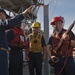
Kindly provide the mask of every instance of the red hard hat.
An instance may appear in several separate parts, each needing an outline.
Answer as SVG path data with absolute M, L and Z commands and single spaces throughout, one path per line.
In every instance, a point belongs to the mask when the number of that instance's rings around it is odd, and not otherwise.
M 51 23 L 49 24 L 54 25 L 55 23 L 53 22 L 60 21 L 62 22 L 62 19 L 61 18 L 56 16 L 56 17 L 53 18 Z

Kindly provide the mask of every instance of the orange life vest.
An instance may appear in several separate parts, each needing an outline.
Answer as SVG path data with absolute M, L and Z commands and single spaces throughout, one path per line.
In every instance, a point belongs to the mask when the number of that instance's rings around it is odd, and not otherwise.
M 14 39 L 10 41 L 12 42 L 10 43 L 22 44 L 26 46 L 28 46 L 28 44 L 25 40 L 25 35 L 24 37 L 23 30 L 22 29 L 18 29 L 15 27 L 12 29 L 14 33 Z
M 63 31 L 61 35 L 59 36 L 58 34 L 54 33 L 53 33 L 51 37 L 52 41 L 52 55 L 54 51 L 53 51 L 57 46 L 59 42 L 61 37 L 62 37 L 62 35 L 65 31 L 67 30 L 63 30 Z M 69 43 L 66 41 L 64 41 L 61 46 L 60 49 L 60 50 L 57 55 L 61 56 L 62 54 L 63 58 L 65 56 L 68 49 L 68 47 Z M 73 48 L 70 46 L 69 50 L 70 52 L 69 56 L 72 56 Z

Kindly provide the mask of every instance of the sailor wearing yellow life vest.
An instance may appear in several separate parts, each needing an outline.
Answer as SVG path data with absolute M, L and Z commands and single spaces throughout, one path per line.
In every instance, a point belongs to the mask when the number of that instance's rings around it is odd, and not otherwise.
M 29 47 L 28 51 L 27 49 L 26 52 L 26 58 L 28 61 L 29 69 L 30 75 L 35 75 L 34 72 L 34 68 L 36 68 L 36 75 L 42 75 L 42 61 L 45 59 L 46 55 L 46 47 L 45 40 L 42 34 L 40 33 L 38 33 L 39 25 L 37 22 L 33 22 L 35 23 L 32 23 L 31 29 L 32 27 L 32 33 L 28 35 L 28 39 L 27 39 Z

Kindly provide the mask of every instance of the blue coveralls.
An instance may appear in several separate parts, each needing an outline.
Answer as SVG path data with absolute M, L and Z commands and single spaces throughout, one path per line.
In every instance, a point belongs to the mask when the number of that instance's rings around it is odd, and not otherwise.
M 11 49 L 9 53 L 9 75 L 23 75 L 23 56 L 22 49 L 18 48 L 11 47 Z M 8 42 L 9 42 L 14 39 L 15 36 L 13 31 L 11 30 L 7 32 Z
M 5 30 L 9 29 L 13 27 L 19 23 L 23 18 L 24 20 L 24 16 L 22 14 L 18 14 L 20 15 L 17 15 L 13 18 L 9 20 L 5 20 L 5 21 L 0 19 L 0 48 L 4 48 L 8 49 L 7 37 L 6 34 Z M 8 66 L 7 53 L 6 51 L 0 49 L 0 75 L 8 75 Z
M 42 75 L 42 53 L 41 52 L 38 52 L 38 53 L 29 52 L 28 56 L 29 56 L 28 66 L 29 66 L 29 73 L 30 75 Z M 45 40 L 44 37 L 42 36 L 41 43 L 42 43 L 42 48 L 43 46 L 46 46 Z M 29 39 L 26 40 L 29 41 Z M 34 69 L 36 69 L 34 70 Z M 36 71 L 35 71 L 36 70 Z
M 59 74 L 62 75 L 75 75 L 75 63 L 73 57 L 73 56 L 68 57 L 68 59 L 66 64 L 63 70 L 62 71 L 60 70 L 62 69 L 63 66 L 66 59 L 61 57 L 60 55 L 59 57 L 59 61 L 54 67 L 54 71 L 55 75 L 57 75 L 60 71 L 62 72 Z M 48 43 L 48 45 L 52 45 L 52 41 L 50 36 Z M 72 40 L 74 38 L 74 34 L 72 32 L 71 37 Z M 63 29 L 62 30 L 59 34 L 60 35 L 62 33 Z

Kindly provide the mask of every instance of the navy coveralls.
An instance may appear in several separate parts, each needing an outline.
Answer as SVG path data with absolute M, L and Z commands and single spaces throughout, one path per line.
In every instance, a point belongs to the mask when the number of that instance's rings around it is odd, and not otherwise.
M 66 64 L 64 68 L 60 74 L 61 75 L 75 75 L 75 63 L 73 57 L 74 56 L 70 56 L 70 58 L 69 56 Z M 64 64 L 65 60 L 65 58 L 62 58 L 60 55 L 59 57 L 59 61 L 54 67 L 54 71 L 55 75 L 57 75 L 61 70 Z M 50 36 L 49 40 L 48 45 L 52 45 L 52 41 Z M 72 32 L 71 37 L 72 40 L 74 38 L 74 34 Z M 59 34 L 60 35 L 62 33 L 63 29 L 62 30 Z
M 1 20 L 0 18 L 0 48 L 4 48 L 8 49 L 7 37 L 6 34 L 5 30 L 9 29 L 13 27 L 19 23 L 22 19 L 24 19 L 23 15 L 22 14 L 18 14 L 20 15 L 17 15 L 13 18 L 9 20 Z M 0 49 L 0 75 L 8 75 L 8 66 L 7 53 L 6 51 Z
M 38 52 L 38 53 L 29 52 L 28 56 L 29 56 L 28 66 L 29 65 L 29 73 L 30 73 L 30 75 L 42 75 L 42 53 L 41 52 Z M 46 46 L 45 40 L 44 37 L 42 36 L 41 43 L 42 43 L 42 48 L 43 46 Z M 26 40 L 29 41 L 29 39 Z M 34 70 L 34 69 L 36 69 Z M 35 71 L 35 70 L 37 70 Z
M 21 49 L 17 48 L 15 48 L 11 47 L 11 49 L 9 53 L 9 75 L 23 75 L 23 54 Z M 7 34 L 8 42 L 9 42 L 13 39 L 14 39 L 15 36 L 13 31 L 11 30 L 7 32 Z

